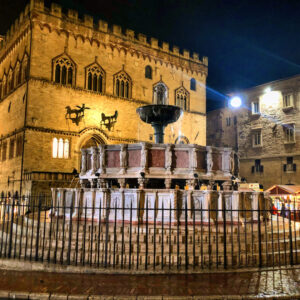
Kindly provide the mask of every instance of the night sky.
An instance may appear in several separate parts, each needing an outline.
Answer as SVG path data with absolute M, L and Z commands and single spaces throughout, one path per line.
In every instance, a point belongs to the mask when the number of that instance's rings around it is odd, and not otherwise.
M 214 108 L 222 104 L 226 94 L 233 91 L 246 88 L 270 81 L 294 75 L 300 73 L 299 31 L 300 27 L 300 0 L 272 0 L 248 1 L 238 0 L 234 1 L 218 0 L 113 0 L 87 0 L 83 1 L 75 0 L 57 0 L 65 9 L 70 8 L 78 10 L 81 15 L 85 13 L 92 15 L 97 19 L 101 18 L 112 24 L 117 24 L 159 39 L 189 50 L 198 52 L 200 56 L 209 56 L 209 71 L 207 85 L 208 108 Z M 4 34 L 14 20 L 24 8 L 28 1 L 22 0 L 0 0 L 0 34 Z M 46 0 L 46 5 L 50 6 L 51 1 Z

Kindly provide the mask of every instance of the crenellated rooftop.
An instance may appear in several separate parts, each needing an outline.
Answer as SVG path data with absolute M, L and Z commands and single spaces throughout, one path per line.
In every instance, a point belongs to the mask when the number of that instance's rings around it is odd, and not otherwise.
M 92 37 L 94 32 L 106 33 L 130 42 L 167 54 L 202 65 L 206 67 L 208 66 L 208 58 L 203 56 L 200 60 L 198 53 L 191 53 L 185 49 L 180 50 L 178 46 L 173 46 L 171 50 L 169 43 L 163 41 L 159 42 L 155 37 L 148 37 L 141 33 L 136 33 L 130 29 L 124 29 L 120 26 L 115 24 L 110 25 L 104 20 L 99 20 L 96 22 L 92 16 L 86 15 L 85 14 L 81 20 L 77 11 L 69 9 L 65 15 L 63 12 L 61 6 L 55 3 L 52 3 L 50 8 L 46 7 L 43 0 L 31 0 L 19 17 L 9 29 L 4 37 L 0 36 L 0 51 L 4 48 L 9 47 L 9 43 L 14 39 L 14 35 L 20 32 L 24 23 L 25 23 L 29 16 L 36 17 L 35 13 L 30 15 L 31 12 L 41 13 L 61 19 L 65 22 L 76 24 L 76 25 L 81 27 L 86 34 L 88 38 Z M 71 31 L 69 26 L 67 30 Z

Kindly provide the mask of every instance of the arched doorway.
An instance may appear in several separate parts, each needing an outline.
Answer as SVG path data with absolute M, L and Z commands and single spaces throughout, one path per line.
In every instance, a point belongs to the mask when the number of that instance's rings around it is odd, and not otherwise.
M 100 144 L 104 144 L 104 141 L 101 139 L 97 138 L 93 136 L 92 137 L 85 141 L 84 142 L 81 146 L 80 149 L 86 149 L 92 147 L 98 146 Z
M 80 137 L 77 144 L 76 151 L 78 155 L 78 162 L 77 169 L 80 173 L 81 167 L 81 150 L 83 149 L 87 149 L 92 147 L 96 147 L 101 144 L 106 144 L 105 136 L 102 136 L 102 135 L 98 130 L 92 129 L 85 131 Z

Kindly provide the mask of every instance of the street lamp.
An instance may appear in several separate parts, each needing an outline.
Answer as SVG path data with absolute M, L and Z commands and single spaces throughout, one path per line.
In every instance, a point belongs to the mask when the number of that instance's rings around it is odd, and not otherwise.
M 236 96 L 232 97 L 229 101 L 231 107 L 234 108 L 239 108 L 241 106 L 242 102 L 241 98 L 239 96 Z

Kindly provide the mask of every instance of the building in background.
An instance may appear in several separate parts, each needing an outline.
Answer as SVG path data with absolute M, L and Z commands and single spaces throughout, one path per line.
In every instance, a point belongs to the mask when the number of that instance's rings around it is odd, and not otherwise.
M 221 146 L 226 145 L 237 149 L 239 158 L 239 173 L 240 177 L 245 177 L 248 182 L 257 182 L 263 185 L 265 189 L 277 184 L 300 184 L 300 80 L 300 75 L 263 84 L 234 94 L 240 96 L 242 100 L 242 105 L 239 109 L 235 109 L 227 107 L 220 110 L 208 113 L 207 128 L 207 144 L 216 143 Z M 236 126 L 232 125 L 230 119 L 236 120 Z M 216 136 L 214 140 L 213 136 L 214 130 Z M 212 129 L 213 125 L 216 129 Z
M 238 145 L 237 136 L 237 120 L 236 111 L 226 106 L 227 107 L 214 110 L 207 112 L 207 145 L 218 147 L 230 147 L 237 152 Z
M 206 96 L 207 58 L 200 59 L 197 53 L 191 54 L 186 50 L 180 51 L 175 45 L 171 50 L 166 42 L 158 43 L 157 39 L 147 37 L 116 25 L 110 27 L 101 19 L 96 25 L 92 17 L 85 15 L 82 21 L 78 16 L 78 12 L 69 9 L 66 15 L 62 13 L 62 8 L 54 3 L 48 9 L 41 0 L 32 0 L 12 26 L 0 44 L 0 191 L 29 191 L 33 193 L 50 190 L 49 186 L 60 186 L 69 181 L 73 169 L 80 169 L 80 149 L 100 144 L 131 143 L 139 141 L 153 142 L 152 127 L 141 122 L 136 112 L 136 108 L 142 105 L 154 103 L 179 105 L 184 109 L 184 115 L 176 124 L 168 126 L 164 137 L 167 143 L 193 143 L 206 145 Z

